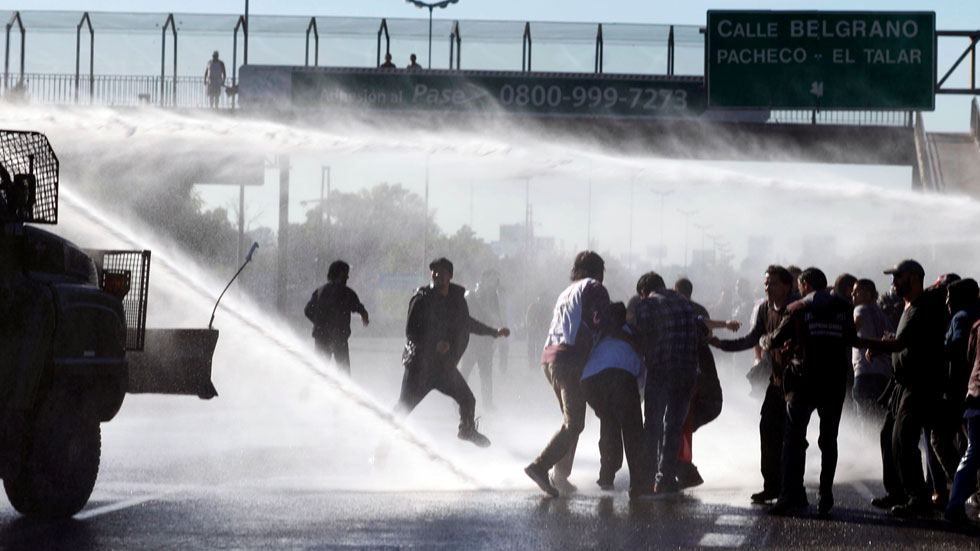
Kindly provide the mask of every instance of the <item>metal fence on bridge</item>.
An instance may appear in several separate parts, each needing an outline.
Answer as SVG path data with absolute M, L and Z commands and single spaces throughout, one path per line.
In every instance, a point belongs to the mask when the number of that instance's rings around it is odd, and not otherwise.
M 186 108 L 204 108 L 208 106 L 205 83 L 201 77 L 189 77 L 122 75 L 95 75 L 91 78 L 87 75 L 57 74 L 36 74 L 26 73 L 20 81 L 20 75 L 10 75 L 12 81 L 6 94 L 7 100 L 47 104 L 69 104 L 115 106 L 129 106 L 150 105 Z M 219 99 L 219 108 L 233 108 L 233 97 L 223 94 Z
M 150 105 L 174 108 L 208 108 L 205 84 L 201 78 L 184 76 L 172 77 L 129 75 L 95 75 L 91 78 L 87 75 L 26 73 L 22 81 L 16 82 L 20 75 L 8 75 L 11 80 L 5 96 L 7 100 L 46 104 L 71 104 L 127 107 L 145 105 Z M 913 111 L 793 110 L 773 110 L 767 122 L 775 124 L 805 124 L 871 126 L 913 126 L 914 116 Z M 224 109 L 235 108 L 235 96 L 221 94 L 218 107 Z

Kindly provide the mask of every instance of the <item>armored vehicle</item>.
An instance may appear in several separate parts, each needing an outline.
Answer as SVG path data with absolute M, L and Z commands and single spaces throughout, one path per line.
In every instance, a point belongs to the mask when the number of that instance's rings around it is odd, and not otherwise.
M 127 392 L 191 394 L 207 399 L 217 395 L 210 379 L 211 359 L 217 339 L 217 330 L 146 330 L 150 251 L 84 250 L 66 239 L 37 227 L 58 222 L 59 162 L 46 137 L 39 133 L 0 130 L 0 379 L 0 477 L 12 506 L 24 515 L 59 518 L 76 514 L 88 501 L 97 477 L 101 454 L 101 423 L 112 420 L 119 410 Z

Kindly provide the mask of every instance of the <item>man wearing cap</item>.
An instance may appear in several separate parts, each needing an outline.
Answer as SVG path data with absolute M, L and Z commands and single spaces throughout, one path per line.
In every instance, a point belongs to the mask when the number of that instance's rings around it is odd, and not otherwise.
M 403 415 L 410 413 L 431 390 L 437 390 L 453 398 L 459 404 L 460 412 L 459 438 L 470 441 L 481 447 L 489 447 L 490 441 L 478 431 L 475 421 L 475 397 L 456 366 L 467 346 L 470 333 L 496 337 L 507 337 L 511 333 L 507 327 L 494 329 L 470 317 L 463 287 L 452 283 L 453 265 L 447 258 L 438 258 L 430 263 L 431 284 L 417 289 L 410 301 L 406 329 L 407 342 L 403 356 L 404 372 L 399 401 L 396 410 Z
M 217 108 L 220 95 L 223 88 L 226 77 L 226 72 L 224 63 L 219 58 L 219 51 L 214 51 L 212 55 L 212 59 L 208 61 L 204 77 L 205 83 L 207 87 L 207 94 L 209 101 L 209 106 L 213 109 Z
M 881 447 L 883 467 L 883 479 L 886 495 L 871 501 L 874 506 L 888 509 L 897 516 L 931 515 L 932 509 L 931 491 L 924 480 L 919 442 L 923 428 L 931 426 L 933 410 L 941 403 L 943 378 L 938 376 L 944 353 L 945 332 L 949 322 L 949 314 L 945 305 L 945 289 L 924 289 L 924 270 L 916 260 L 908 259 L 883 272 L 892 276 L 892 286 L 896 294 L 904 299 L 905 305 L 894 339 L 861 339 L 860 346 L 869 348 L 869 357 L 882 352 L 892 352 L 893 384 L 888 397 L 886 418 L 881 433 Z

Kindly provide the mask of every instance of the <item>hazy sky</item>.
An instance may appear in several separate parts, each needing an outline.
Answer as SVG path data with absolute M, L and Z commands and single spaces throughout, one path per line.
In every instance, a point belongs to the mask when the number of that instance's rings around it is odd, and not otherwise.
M 921 10 L 937 12 L 937 26 L 942 29 L 980 28 L 980 3 L 972 0 L 867 0 L 858 2 L 842 0 L 799 1 L 744 1 L 740 2 L 691 0 L 684 2 L 656 0 L 615 0 L 600 2 L 589 0 L 460 0 L 457 4 L 435 12 L 434 17 L 452 19 L 483 19 L 693 24 L 704 24 L 707 9 L 890 10 Z M 148 1 L 118 0 L 3 0 L 0 4 L 4 9 L 172 12 L 217 13 L 244 13 L 245 0 L 215 0 L 203 2 L 190 0 Z M 250 13 L 292 15 L 328 15 L 398 17 L 421 17 L 428 12 L 416 9 L 400 0 L 294 0 L 290 1 L 252 0 L 249 4 Z
M 613 22 L 704 25 L 707 9 L 755 9 L 935 11 L 939 30 L 980 30 L 980 1 L 973 0 L 783 1 L 704 2 L 697 0 L 666 2 L 659 0 L 606 1 L 584 0 L 464 0 L 434 14 L 438 19 L 496 19 L 501 20 Z M 442 167 L 433 173 L 433 203 L 439 224 L 451 234 L 462 224 L 472 224 L 482 238 L 496 240 L 498 224 L 524 221 L 524 180 L 515 177 L 503 195 L 513 200 L 504 206 L 501 184 L 486 185 L 474 180 L 465 185 L 441 172 L 449 168 Z M 382 181 L 400 182 L 421 194 L 423 170 L 365 171 L 356 156 L 345 155 L 343 159 L 307 160 L 295 176 L 294 201 L 315 199 L 319 191 L 321 163 L 334 164 L 334 189 L 350 191 Z M 125 0 L 1 0 L 0 9 L 200 13 L 243 13 L 245 0 L 218 0 L 207 2 L 184 0 L 157 2 Z M 427 17 L 427 11 L 416 9 L 400 0 L 292 1 L 252 0 L 249 4 L 251 14 L 303 15 L 308 16 Z M 911 171 L 907 168 L 855 167 L 804 167 L 776 164 L 751 167 L 752 174 L 762 177 L 798 179 L 804 172 L 808 180 L 845 180 L 879 185 L 887 183 L 890 189 L 909 189 Z M 558 236 L 569 247 L 585 246 L 585 231 L 567 235 L 565 226 L 567 209 L 551 203 L 545 178 L 537 178 L 531 192 L 531 201 L 538 204 L 534 211 L 539 233 Z M 968 130 L 969 97 L 937 97 L 937 111 L 925 119 L 928 131 Z M 262 213 L 260 224 L 274 227 L 274 186 L 268 185 L 255 193 L 268 194 L 268 207 L 254 207 Z M 602 244 L 623 253 L 626 240 L 603 233 L 601 218 L 591 236 Z M 968 44 L 965 39 L 940 41 L 940 57 L 957 56 Z M 212 205 L 233 206 L 237 201 L 237 193 L 214 190 L 209 198 Z M 659 241 L 659 228 L 654 224 L 646 230 L 647 239 L 638 240 L 634 248 L 639 251 Z M 674 195 L 664 217 L 676 224 L 683 223 L 674 211 L 684 201 Z M 703 213 L 699 218 L 719 230 L 724 221 Z M 622 205 L 628 185 L 621 182 L 616 205 Z M 291 218 L 302 219 L 305 208 L 291 207 Z M 418 160 L 418 149 L 408 148 L 400 154 Z M 667 254 L 673 257 L 683 256 L 676 241 Z M 490 216 L 479 207 L 480 203 L 495 203 Z M 702 241 L 704 232 L 692 232 L 691 241 Z M 636 200 L 653 204 L 653 194 Z M 744 246 L 739 239 L 732 239 L 737 250 Z M 940 75 L 949 68 L 940 60 Z M 643 233 L 641 221 L 636 221 L 638 233 Z M 735 233 L 748 234 L 754 230 L 747 228 Z M 478 208 L 471 210 L 470 203 L 475 200 Z

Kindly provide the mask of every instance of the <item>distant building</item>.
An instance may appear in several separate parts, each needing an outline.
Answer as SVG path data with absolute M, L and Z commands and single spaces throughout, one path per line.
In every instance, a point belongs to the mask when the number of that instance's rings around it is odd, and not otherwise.
M 528 237 L 525 232 L 525 226 L 522 224 L 502 224 L 499 228 L 499 240 L 490 243 L 491 248 L 497 256 L 514 256 L 520 254 L 525 250 L 526 242 Z M 548 236 L 530 236 L 530 246 L 533 252 L 554 251 L 556 246 L 556 241 L 554 237 Z

